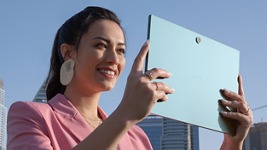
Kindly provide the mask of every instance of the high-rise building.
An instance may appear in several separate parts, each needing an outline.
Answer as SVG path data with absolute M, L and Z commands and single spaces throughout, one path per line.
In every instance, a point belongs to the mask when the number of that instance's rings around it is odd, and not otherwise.
M 199 150 L 199 136 L 198 127 L 194 126 L 181 122 L 176 121 L 171 119 L 165 118 L 163 118 L 163 126 L 162 145 L 161 150 Z
M 47 101 L 47 99 L 45 89 L 45 82 L 44 82 L 41 87 L 40 87 L 33 100 L 33 101 L 38 102 L 46 103 Z
M 163 118 L 156 115 L 150 115 L 136 125 L 140 126 L 143 129 L 149 138 L 151 143 L 154 150 L 160 150 L 161 146 L 161 140 L 163 128 Z
M 6 121 L 7 117 L 7 108 L 4 106 L 5 94 L 3 83 L 2 79 L 1 81 L 0 79 L 0 150 L 5 150 L 6 148 L 6 127 L 7 119 Z
M 267 150 L 267 122 L 260 122 L 262 123 L 257 123 L 252 126 L 246 139 L 243 145 L 243 150 Z
M 170 119 L 154 115 L 149 115 L 149 116 L 139 123 L 137 125 L 139 126 L 145 131 L 149 138 L 154 150 L 199 150 L 199 136 L 198 127 L 187 124 Z

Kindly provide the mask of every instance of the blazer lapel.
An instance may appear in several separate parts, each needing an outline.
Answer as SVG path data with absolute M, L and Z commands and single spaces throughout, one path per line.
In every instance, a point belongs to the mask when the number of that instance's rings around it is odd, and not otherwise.
M 72 104 L 69 100 L 66 99 L 64 95 L 60 94 L 57 94 L 54 98 L 49 101 L 48 103 L 53 109 L 54 110 L 57 117 L 62 126 L 69 132 L 72 137 L 77 139 L 77 142 L 80 142 L 86 138 L 92 131 L 92 130 L 89 126 L 85 121 L 78 111 Z
M 49 101 L 48 103 L 52 108 L 54 111 L 57 118 L 61 124 L 69 132 L 72 137 L 77 139 L 77 143 L 81 142 L 82 141 L 93 131 L 92 129 L 83 118 L 76 108 L 74 107 L 70 101 L 66 99 L 64 95 L 60 94 L 57 94 L 54 98 Z M 132 147 L 130 138 L 127 132 L 122 139 L 120 141 L 118 145 L 119 149 L 124 150 L 124 149 L 131 150 L 132 150 Z M 108 117 L 100 107 L 98 107 L 98 111 L 102 119 L 104 120 Z

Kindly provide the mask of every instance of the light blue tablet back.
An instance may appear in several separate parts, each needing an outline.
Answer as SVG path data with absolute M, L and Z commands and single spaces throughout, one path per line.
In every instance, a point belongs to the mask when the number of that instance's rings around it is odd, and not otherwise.
M 219 113 L 222 108 L 217 101 L 222 98 L 219 90 L 226 88 L 237 93 L 238 87 L 237 79 L 239 71 L 239 51 L 208 38 L 204 36 L 152 15 L 150 16 L 148 37 L 150 41 L 150 47 L 147 59 L 146 69 L 159 68 L 163 68 L 174 75 L 168 79 L 156 79 L 156 81 L 163 82 L 175 89 L 174 94 L 169 94 L 167 102 L 162 102 L 157 104 L 151 112 L 165 117 L 217 131 L 235 134 L 235 121 L 221 117 Z

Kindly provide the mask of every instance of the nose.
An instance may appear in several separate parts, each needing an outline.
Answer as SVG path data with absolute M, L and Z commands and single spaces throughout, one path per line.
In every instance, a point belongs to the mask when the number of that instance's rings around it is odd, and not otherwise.
M 106 60 L 108 63 L 118 65 L 119 63 L 119 57 L 117 53 L 115 48 L 109 50 L 106 58 L 108 58 Z

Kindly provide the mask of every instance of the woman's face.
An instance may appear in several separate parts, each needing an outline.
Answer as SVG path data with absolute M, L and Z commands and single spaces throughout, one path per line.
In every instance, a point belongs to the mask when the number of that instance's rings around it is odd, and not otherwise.
M 76 86 L 80 88 L 81 92 L 83 91 L 87 93 L 94 92 L 98 92 L 110 90 L 112 89 L 117 81 L 119 76 L 125 65 L 125 57 L 124 55 L 126 47 L 125 44 L 124 34 L 122 30 L 119 25 L 112 21 L 106 20 L 100 20 L 93 23 L 89 28 L 87 32 L 82 37 L 79 46 L 78 51 L 75 51 L 74 56 L 75 65 L 74 70 L 74 76 L 72 81 Z

